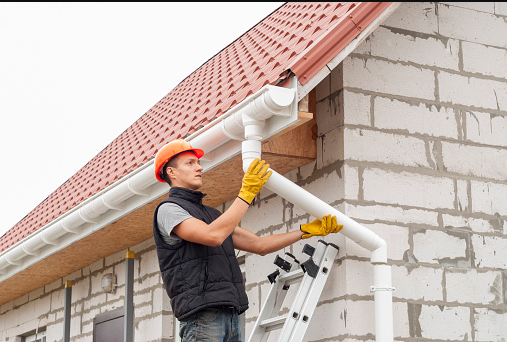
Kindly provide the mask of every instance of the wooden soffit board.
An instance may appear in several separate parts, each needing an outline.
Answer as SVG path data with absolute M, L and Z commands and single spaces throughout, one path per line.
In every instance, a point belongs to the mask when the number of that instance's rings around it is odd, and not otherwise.
M 0 305 L 13 300 L 89 265 L 98 260 L 131 247 L 152 237 L 152 221 L 154 209 L 167 195 L 165 194 L 101 229 L 68 246 L 0 283 Z M 316 158 L 316 146 L 317 128 L 315 119 L 312 113 L 299 111 L 300 120 L 297 124 L 263 142 L 262 147 L 262 157 L 278 173 L 283 174 L 310 162 Z M 241 187 L 241 181 L 243 176 L 241 155 L 238 155 L 203 174 L 204 186 L 199 190 L 208 194 L 203 202 L 208 205 L 214 207 L 231 200 L 236 197 Z

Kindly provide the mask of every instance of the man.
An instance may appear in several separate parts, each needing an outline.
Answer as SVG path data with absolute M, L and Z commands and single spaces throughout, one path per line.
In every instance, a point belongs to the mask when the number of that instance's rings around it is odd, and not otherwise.
M 299 230 L 285 233 L 259 237 L 238 225 L 255 197 L 271 175 L 272 171 L 268 171 L 269 165 L 257 159 L 253 161 L 244 176 L 239 194 L 230 207 L 222 214 L 217 210 L 202 204 L 203 193 L 197 190 L 203 185 L 201 166 L 199 160 L 204 154 L 203 150 L 194 148 L 186 141 L 178 139 L 163 146 L 155 157 L 155 172 L 157 179 L 170 185 L 169 197 L 158 205 L 154 213 L 153 232 L 164 285 L 170 298 L 173 311 L 180 322 L 180 336 L 183 341 L 241 341 L 241 334 L 238 316 L 248 308 L 248 301 L 241 272 L 236 258 L 235 249 L 263 255 L 277 251 L 301 239 L 317 235 L 322 236 L 339 231 L 343 225 L 337 225 L 336 217 L 328 216 L 301 226 Z

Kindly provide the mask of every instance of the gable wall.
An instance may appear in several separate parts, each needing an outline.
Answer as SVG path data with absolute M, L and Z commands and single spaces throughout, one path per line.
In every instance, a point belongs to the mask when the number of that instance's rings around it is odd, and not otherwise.
M 507 34 L 507 6 L 499 3 L 405 3 L 317 87 L 318 159 L 292 172 L 288 177 L 387 240 L 389 262 L 392 266 L 394 291 L 393 304 L 396 341 L 410 341 L 415 338 L 458 341 L 502 341 L 507 335 L 507 223 Z M 312 322 L 307 334 L 310 340 L 374 340 L 374 306 L 369 288 L 373 283 L 373 268 L 369 261 L 369 252 L 351 241 L 338 236 L 325 238 L 340 245 L 340 253 Z M 289 203 L 263 189 L 263 200 L 257 211 L 250 210 L 242 223 L 246 227 L 256 225 L 269 228 L 256 231 L 261 234 L 282 231 L 308 221 L 308 217 Z M 274 271 L 274 255 L 263 257 L 246 255 L 247 283 L 253 307 L 248 313 L 251 326 L 269 286 L 266 275 Z M 300 245 L 287 249 L 303 260 Z

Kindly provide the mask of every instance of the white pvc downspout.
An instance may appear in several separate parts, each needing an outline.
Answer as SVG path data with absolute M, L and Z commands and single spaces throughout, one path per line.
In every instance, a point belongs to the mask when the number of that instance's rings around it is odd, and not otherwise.
M 323 201 L 271 169 L 272 174 L 264 186 L 276 193 L 310 214 L 314 217 L 320 219 L 325 215 L 336 216 L 337 220 L 343 227 L 340 232 L 371 252 L 371 261 L 374 266 L 374 284 L 370 289 L 374 292 L 375 322 L 376 342 L 393 342 L 393 334 L 392 292 L 394 289 L 391 283 L 391 266 L 387 264 L 387 249 L 386 242 L 380 237 Z M 246 141 L 242 143 L 243 168 L 245 172 L 255 158 L 261 159 L 261 135 L 256 134 L 263 125 L 262 119 L 255 121 L 250 115 L 245 115 L 244 120 Z

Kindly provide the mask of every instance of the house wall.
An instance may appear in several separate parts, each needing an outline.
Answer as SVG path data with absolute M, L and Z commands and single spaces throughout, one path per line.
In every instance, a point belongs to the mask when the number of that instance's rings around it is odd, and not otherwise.
M 93 319 L 98 316 L 124 307 L 125 289 L 125 264 L 126 250 L 102 259 L 65 277 L 23 296 L 13 301 L 0 306 L 0 341 L 9 341 L 22 342 L 21 336 L 27 333 L 34 334 L 38 324 L 46 330 L 46 342 L 62 341 L 65 293 L 64 284 L 66 280 L 72 280 L 72 289 L 70 335 L 71 341 L 76 342 L 93 341 Z M 153 239 L 149 239 L 129 249 L 134 252 L 134 337 L 136 342 L 161 341 L 173 341 L 173 318 L 169 300 L 162 284 Z M 114 294 L 105 294 L 101 288 L 101 280 L 103 275 L 112 272 L 117 275 L 118 288 Z
M 329 86 L 322 84 L 318 92 L 320 103 L 334 100 L 343 103 L 344 113 L 343 128 L 335 133 L 344 144 L 345 172 L 345 183 L 350 180 L 359 186 L 346 195 L 345 213 L 371 228 L 388 242 L 390 262 L 393 266 L 395 336 L 400 340 L 419 337 L 434 340 L 505 341 L 507 334 L 506 293 L 507 171 L 507 13 L 505 5 L 498 3 L 405 3 L 355 51 L 330 78 Z M 371 267 L 361 260 L 366 254 L 347 241 L 347 256 L 354 271 L 371 275 Z M 348 317 L 363 312 L 371 303 L 358 300 L 347 305 Z M 347 276 L 347 296 L 364 296 L 355 278 Z M 347 330 L 347 334 L 363 336 L 374 331 L 362 324 L 356 327 L 352 324 Z
M 388 263 L 392 265 L 393 283 L 394 336 L 397 341 L 505 341 L 507 334 L 507 251 L 507 161 L 507 6 L 501 3 L 404 3 L 317 87 L 318 159 L 292 172 L 289 177 L 308 190 L 384 238 L 388 246 Z M 373 283 L 373 268 L 369 261 L 369 252 L 352 242 L 338 237 L 326 237 L 340 246 L 339 256 L 319 303 L 306 337 L 310 341 L 362 341 L 374 339 L 374 306 L 369 288 Z M 256 231 L 261 234 L 284 231 L 310 219 L 305 214 L 282 199 L 263 190 L 261 203 L 243 219 L 244 226 L 270 227 Z M 272 269 L 272 257 L 246 256 L 247 286 L 252 304 L 247 321 L 251 326 L 269 286 L 264 274 Z M 300 252 L 299 245 L 289 250 Z

